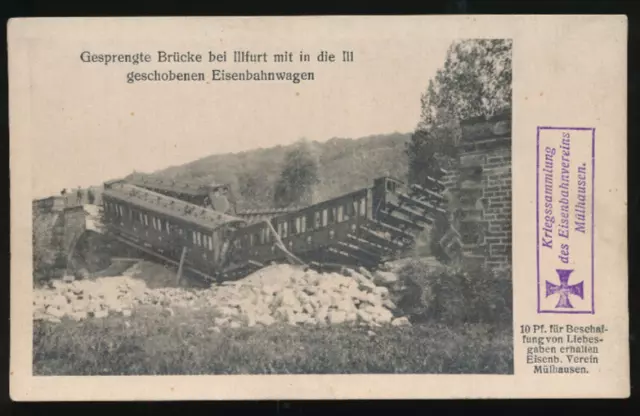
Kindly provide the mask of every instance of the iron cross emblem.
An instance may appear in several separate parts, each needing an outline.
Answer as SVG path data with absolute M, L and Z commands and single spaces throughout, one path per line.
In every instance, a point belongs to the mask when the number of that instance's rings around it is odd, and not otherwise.
M 569 285 L 568 283 L 571 273 L 575 270 L 556 269 L 560 281 L 560 285 L 554 284 L 546 280 L 546 297 L 556 294 L 559 294 L 558 304 L 554 308 L 574 308 L 570 301 L 570 295 L 578 296 L 580 299 L 584 299 L 583 281 L 573 285 Z

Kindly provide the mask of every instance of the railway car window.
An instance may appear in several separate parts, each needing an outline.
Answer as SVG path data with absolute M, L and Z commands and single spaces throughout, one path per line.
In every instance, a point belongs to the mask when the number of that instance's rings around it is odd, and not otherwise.
M 147 227 L 148 225 L 148 215 L 146 214 L 143 215 L 144 223 Z
M 366 198 L 362 198 L 360 202 L 360 215 L 362 216 L 366 216 Z
M 314 228 L 317 229 L 321 228 L 322 224 L 321 223 L 321 213 L 318 211 L 314 213 Z
M 328 222 L 331 224 L 336 222 L 337 213 L 337 209 L 334 207 L 333 207 L 329 209 L 329 217 Z
M 300 232 L 302 233 L 306 232 L 306 223 L 307 217 L 305 216 L 301 216 L 300 218 L 299 216 L 300 224 Z
M 296 217 L 294 221 L 295 221 L 295 233 L 299 233 L 302 232 L 301 229 L 302 217 Z
M 353 201 L 353 207 L 352 205 L 353 211 L 353 216 L 356 217 L 357 217 L 358 213 L 358 201 L 356 200 Z
M 348 202 L 345 206 L 345 208 L 344 217 L 345 221 L 350 219 L 353 215 L 352 210 L 353 206 L 349 203 Z
M 207 237 L 208 242 L 209 250 L 213 251 L 213 240 L 212 236 L 207 236 Z
M 299 229 L 298 222 L 296 218 L 295 218 L 291 220 L 290 221 L 290 231 L 291 235 L 293 235 L 297 234 Z
M 337 207 L 337 222 L 343 222 L 344 218 L 344 209 L 343 205 L 341 205 Z
M 308 224 L 308 228 L 309 230 L 313 230 L 314 228 L 314 217 L 313 213 L 310 213 L 305 216 L 306 222 Z
M 130 209 L 128 209 L 129 217 L 130 220 L 133 219 L 133 211 Z
M 283 222 L 282 225 L 283 230 L 282 237 L 287 237 L 288 233 L 288 224 L 287 222 Z
M 121 204 L 119 207 L 120 212 L 120 216 L 123 217 L 124 215 L 124 208 Z
M 167 220 L 165 223 L 166 229 L 166 231 L 169 235 L 170 233 L 170 224 Z
M 322 212 L 322 225 L 323 227 L 327 225 L 328 223 L 328 209 L 324 209 Z

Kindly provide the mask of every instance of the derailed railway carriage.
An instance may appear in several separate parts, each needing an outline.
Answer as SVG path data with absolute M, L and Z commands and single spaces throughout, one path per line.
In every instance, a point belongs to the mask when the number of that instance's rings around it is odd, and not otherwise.
M 121 241 L 148 253 L 183 267 L 207 279 L 224 280 L 235 279 L 273 262 L 294 261 L 317 266 L 328 265 L 363 266 L 371 269 L 411 247 L 418 233 L 434 224 L 438 215 L 446 213 L 440 206 L 444 199 L 441 195 L 444 187 L 434 180 L 431 189 L 406 185 L 402 182 L 389 177 L 375 179 L 373 186 L 297 210 L 280 212 L 270 217 L 236 217 L 169 196 L 170 192 L 161 193 L 123 181 L 117 181 L 105 184 L 104 203 L 105 223 L 112 234 Z
M 124 182 L 106 183 L 103 195 L 104 221 L 111 233 L 119 240 L 143 251 L 174 263 L 182 260 L 186 268 L 206 278 L 215 277 L 224 266 L 225 256 L 224 249 L 237 228 L 246 225 L 245 221 L 225 214 Z M 183 249 L 186 253 L 182 259 Z

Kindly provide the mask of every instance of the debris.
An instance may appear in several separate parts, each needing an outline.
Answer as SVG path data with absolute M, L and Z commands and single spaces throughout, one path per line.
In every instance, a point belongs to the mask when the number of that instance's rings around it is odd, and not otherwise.
M 145 274 L 151 272 L 165 273 L 161 266 L 145 266 L 138 263 L 119 276 L 79 280 L 68 282 L 56 281 L 47 289 L 37 289 L 34 294 L 34 319 L 51 321 L 67 316 L 72 319 L 105 318 L 112 314 L 119 316 L 130 317 L 136 307 L 143 305 L 156 306 L 162 316 L 173 317 L 176 309 L 210 309 L 216 317 L 211 322 L 214 328 L 228 327 L 232 328 L 260 326 L 268 326 L 276 324 L 302 325 L 353 324 L 373 327 L 391 323 L 395 325 L 405 325 L 409 322 L 404 318 L 394 319 L 395 304 L 389 299 L 388 283 L 397 280 L 397 276 L 390 272 L 376 272 L 373 276 L 365 269 L 344 269 L 340 272 L 321 273 L 297 266 L 282 264 L 268 266 L 238 281 L 226 283 L 199 290 L 176 287 L 150 287 L 149 282 L 159 282 L 155 277 Z M 167 278 L 163 273 L 159 281 Z M 375 284 L 383 281 L 384 286 Z

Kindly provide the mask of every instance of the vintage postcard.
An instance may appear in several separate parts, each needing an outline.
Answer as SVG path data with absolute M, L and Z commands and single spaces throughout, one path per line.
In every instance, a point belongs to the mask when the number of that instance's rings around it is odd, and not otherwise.
M 629 396 L 626 152 L 627 20 L 625 16 L 366 16 L 12 19 L 8 24 L 11 155 L 11 397 L 18 401 L 518 398 L 621 398 Z

